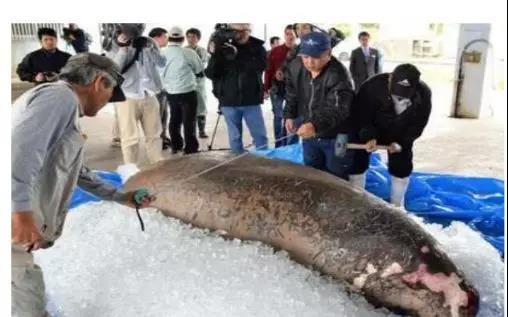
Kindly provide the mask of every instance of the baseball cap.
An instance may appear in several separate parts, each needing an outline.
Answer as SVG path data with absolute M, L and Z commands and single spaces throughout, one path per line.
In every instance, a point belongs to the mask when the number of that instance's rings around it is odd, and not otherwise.
M 327 50 L 331 48 L 331 44 L 330 39 L 328 35 L 322 32 L 311 32 L 302 36 L 299 49 L 299 55 L 307 55 L 313 57 L 318 57 L 322 54 Z
M 66 64 L 62 70 L 62 73 L 64 73 L 66 69 L 71 69 L 75 67 L 83 66 L 88 65 L 94 66 L 102 70 L 112 76 L 116 83 L 116 84 L 113 90 L 113 94 L 109 101 L 110 102 L 118 102 L 126 100 L 125 96 L 121 88 L 121 86 L 124 80 L 123 76 L 121 75 L 119 66 L 112 60 L 108 57 L 93 53 L 81 53 L 70 57 Z
M 168 37 L 171 39 L 184 39 L 184 34 L 182 28 L 181 28 L 177 26 L 173 26 L 169 31 Z
M 409 98 L 413 96 L 416 90 L 417 85 L 420 79 L 420 72 L 414 65 L 410 64 L 401 64 L 396 67 L 393 71 L 391 77 L 391 94 L 399 96 L 405 98 Z

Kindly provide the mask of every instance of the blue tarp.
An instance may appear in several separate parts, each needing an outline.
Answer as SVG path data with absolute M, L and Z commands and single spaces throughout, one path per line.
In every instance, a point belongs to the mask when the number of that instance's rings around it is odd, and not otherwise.
M 504 181 L 492 178 L 470 177 L 453 175 L 415 172 L 411 175 L 410 182 L 405 199 L 405 209 L 417 215 L 423 217 L 426 221 L 448 225 L 451 221 L 456 220 L 464 222 L 476 230 L 480 231 L 486 240 L 491 243 L 503 256 L 504 246 Z M 375 154 L 371 156 L 370 168 L 367 173 L 366 190 L 388 201 L 390 190 L 390 178 L 386 166 L 382 161 L 379 155 Z M 303 160 L 301 145 L 298 144 L 274 149 L 257 151 L 257 154 L 272 158 L 282 159 L 302 164 Z M 83 203 L 99 199 L 77 188 L 73 196 L 71 207 L 75 207 Z M 112 183 L 117 187 L 121 187 L 122 183 L 118 174 L 110 172 L 99 172 L 100 177 Z

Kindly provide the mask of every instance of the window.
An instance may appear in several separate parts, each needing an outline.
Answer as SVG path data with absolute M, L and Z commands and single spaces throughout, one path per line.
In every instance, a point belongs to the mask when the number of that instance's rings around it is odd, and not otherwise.
M 38 29 L 42 27 L 46 27 L 53 28 L 59 36 L 62 32 L 64 24 L 60 23 L 11 23 L 11 38 L 14 40 L 38 40 L 37 33 Z

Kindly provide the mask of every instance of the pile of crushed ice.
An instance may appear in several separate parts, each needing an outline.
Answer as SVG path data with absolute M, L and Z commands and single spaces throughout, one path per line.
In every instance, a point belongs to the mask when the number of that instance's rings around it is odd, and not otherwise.
M 81 206 L 69 213 L 63 235 L 51 249 L 34 252 L 44 272 L 49 313 L 59 316 L 256 316 L 387 316 L 384 310 L 374 310 L 362 297 L 348 295 L 338 283 L 292 261 L 284 251 L 274 253 L 272 248 L 260 243 L 225 240 L 216 234 L 193 228 L 153 210 L 142 211 L 147 231 L 142 232 L 134 210 L 113 203 L 94 203 Z M 436 225 L 422 225 L 441 243 L 443 248 L 478 289 L 482 299 L 480 316 L 499 316 L 503 315 L 504 265 L 497 251 L 467 226 L 457 222 L 446 228 Z

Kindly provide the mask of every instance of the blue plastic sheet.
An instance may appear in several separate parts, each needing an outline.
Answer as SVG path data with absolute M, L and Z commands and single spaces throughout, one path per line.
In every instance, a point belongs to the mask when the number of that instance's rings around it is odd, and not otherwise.
M 422 217 L 428 222 L 439 223 L 446 225 L 455 220 L 464 222 L 482 234 L 486 240 L 490 243 L 503 255 L 504 247 L 504 181 L 492 178 L 469 177 L 454 175 L 415 172 L 411 176 L 409 186 L 405 198 L 405 208 L 409 211 Z M 389 200 L 391 183 L 389 174 L 386 166 L 382 161 L 379 155 L 375 154 L 371 156 L 370 167 L 367 173 L 366 187 L 368 191 L 385 200 Z M 275 149 L 259 150 L 256 154 L 272 158 L 287 160 L 303 165 L 302 147 L 298 144 Z M 96 197 L 77 188 L 72 198 L 71 208 L 90 201 L 100 201 Z M 118 174 L 110 172 L 98 172 L 100 177 L 118 187 L 122 186 L 121 179 Z
M 449 225 L 451 221 L 463 221 L 476 230 L 503 255 L 504 249 L 504 181 L 492 178 L 470 177 L 455 175 L 413 172 L 405 198 L 405 208 L 412 213 L 424 218 L 426 221 L 445 225 Z M 371 155 L 370 166 L 366 176 L 366 189 L 377 196 L 388 201 L 390 196 L 391 180 L 386 166 L 378 154 Z M 303 165 L 303 154 L 301 144 L 266 150 L 258 150 L 257 154 L 268 157 L 291 161 Z

